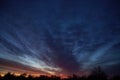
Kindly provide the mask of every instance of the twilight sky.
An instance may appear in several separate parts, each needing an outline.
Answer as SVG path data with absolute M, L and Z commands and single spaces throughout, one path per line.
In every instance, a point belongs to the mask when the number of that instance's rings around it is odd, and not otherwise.
M 108 74 L 120 74 L 119 70 L 120 70 L 120 0 L 0 0 L 0 73 L 12 72 L 19 73 L 42 74 L 69 75 L 75 73 L 83 74 L 88 73 L 90 69 L 94 67 L 99 66 L 103 67 Z

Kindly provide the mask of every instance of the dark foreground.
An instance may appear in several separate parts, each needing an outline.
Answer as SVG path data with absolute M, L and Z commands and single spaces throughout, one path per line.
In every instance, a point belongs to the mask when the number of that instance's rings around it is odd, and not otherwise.
M 15 76 L 14 74 L 8 73 L 4 75 L 6 76 L 1 77 L 3 76 L 0 76 L 0 80 L 120 80 L 120 75 L 116 75 L 109 77 L 111 76 L 108 77 L 103 70 L 100 69 L 102 68 L 96 68 L 92 70 L 90 75 L 86 77 L 87 76 L 84 76 L 80 77 L 76 75 L 70 76 L 67 78 L 62 78 L 58 76 L 53 76 L 49 77 L 44 75 L 42 75 L 38 77 L 33 77 L 30 75 L 29 74 L 26 78 L 26 74 L 22 74 L 19 76 Z

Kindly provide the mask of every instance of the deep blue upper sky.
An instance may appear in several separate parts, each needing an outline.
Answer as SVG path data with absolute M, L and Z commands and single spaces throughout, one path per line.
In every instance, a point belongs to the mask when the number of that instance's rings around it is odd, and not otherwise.
M 10 71 L 15 72 L 41 73 L 44 74 L 60 74 L 85 73 L 94 67 L 99 66 L 103 67 L 109 74 L 119 74 L 118 70 L 120 69 L 120 9 L 120 0 L 1 0 L 0 3 L 0 72 L 3 73 Z

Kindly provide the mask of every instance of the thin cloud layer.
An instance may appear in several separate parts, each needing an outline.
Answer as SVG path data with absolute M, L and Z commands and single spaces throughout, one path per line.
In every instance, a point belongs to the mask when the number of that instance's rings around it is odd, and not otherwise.
M 3 72 L 7 70 L 18 72 L 22 70 L 33 72 L 43 73 L 48 74 L 65 74 L 69 75 L 74 73 L 87 72 L 92 68 L 96 66 L 101 66 L 111 73 L 114 72 L 113 66 L 116 68 L 115 71 L 119 70 L 120 63 L 119 59 L 120 53 L 120 20 L 119 1 L 115 0 L 114 1 L 110 0 L 105 0 L 97 1 L 95 0 L 91 1 L 69 0 L 71 1 L 59 0 L 51 0 L 53 1 L 45 0 L 35 0 L 37 1 L 29 0 L 19 0 L 21 1 L 13 0 L 10 1 L 6 0 L 4 1 L 2 0 L 0 8 L 0 41 L 0 70 Z M 17 64 L 17 69 L 15 65 L 15 64 Z M 110 69 L 111 71 L 107 70 Z

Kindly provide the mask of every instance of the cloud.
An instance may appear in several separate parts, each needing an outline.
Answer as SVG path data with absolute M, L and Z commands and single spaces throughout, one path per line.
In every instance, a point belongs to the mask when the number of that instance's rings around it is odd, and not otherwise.
M 113 55 L 115 54 L 113 53 L 119 53 L 119 48 L 115 48 L 115 45 L 119 44 L 120 39 L 119 34 L 120 36 L 119 27 L 119 14 L 118 3 L 115 1 L 108 0 L 104 1 L 103 0 L 99 1 L 83 1 L 75 0 L 77 1 L 70 0 L 69 2 L 67 1 L 62 0 L 48 1 L 49 0 L 44 1 L 44 0 L 40 1 L 38 0 L 34 1 L 30 0 L 24 1 L 23 0 L 17 1 L 16 0 L 8 1 L 9 0 L 3 1 L 4 0 L 1 1 L 5 4 L 1 5 L 0 6 L 1 12 L 0 21 L 0 58 L 4 59 L 2 63 L 2 65 L 5 59 L 8 63 L 10 61 L 11 63 L 20 64 L 19 66 L 23 65 L 21 66 L 33 67 L 37 69 L 41 69 L 42 72 L 47 73 L 52 72 L 52 71 L 56 73 L 68 73 L 66 74 L 72 73 L 70 74 L 75 73 L 83 70 L 84 66 L 87 68 L 89 68 L 88 64 L 93 64 L 96 66 L 98 63 L 102 66 L 111 65 L 109 64 L 115 65 L 112 63 L 119 64 L 119 56 L 115 61 L 116 56 L 120 55 L 119 54 Z M 105 57 L 105 60 L 104 60 L 100 58 Z M 4 11 L 2 8 L 1 6 L 4 6 Z M 112 59 L 110 58 L 114 55 L 114 57 Z M 107 54 L 107 56 L 104 55 Z M 4 65 L 7 66 L 9 65 Z
M 27 66 L 28 65 L 24 65 L 20 63 L 13 61 L 1 58 L 0 59 L 0 67 L 4 68 L 3 69 L 3 74 L 5 69 L 5 71 L 9 70 L 8 71 L 16 72 L 20 73 L 18 72 L 23 73 L 27 73 L 32 74 L 36 73 L 41 74 L 49 74 L 47 73 L 46 73 L 40 70 L 33 67 Z

